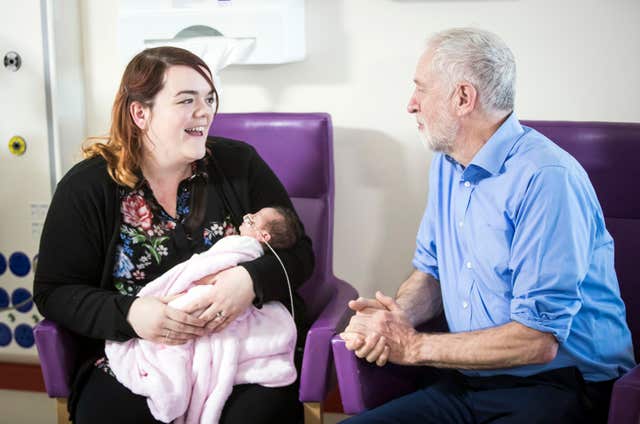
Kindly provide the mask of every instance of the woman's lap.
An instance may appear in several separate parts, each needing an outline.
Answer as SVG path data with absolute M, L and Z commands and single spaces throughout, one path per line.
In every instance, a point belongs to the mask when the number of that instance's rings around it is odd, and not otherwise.
M 113 377 L 100 369 L 94 368 L 90 373 L 79 395 L 74 422 L 80 424 L 89 423 L 93 424 L 110 423 L 158 423 L 150 413 L 147 404 L 146 398 L 135 394 L 122 385 Z M 295 423 L 302 422 L 302 406 L 298 400 L 298 385 L 275 388 L 269 388 L 257 385 L 243 385 L 235 386 L 223 410 L 220 422 L 224 424 L 250 423 Z
M 113 377 L 101 369 L 95 368 L 90 371 L 86 381 L 79 394 L 75 414 L 74 423 L 83 424 L 119 423 L 123 424 L 132 423 L 160 423 L 151 414 L 148 408 L 146 398 L 135 394 L 121 384 Z
M 298 399 L 298 385 L 294 384 L 286 387 L 272 388 L 252 384 L 235 386 L 223 410 L 220 422 L 222 424 L 239 424 L 243 423 L 262 424 L 275 423 L 290 424 L 301 423 L 303 419 L 302 405 Z

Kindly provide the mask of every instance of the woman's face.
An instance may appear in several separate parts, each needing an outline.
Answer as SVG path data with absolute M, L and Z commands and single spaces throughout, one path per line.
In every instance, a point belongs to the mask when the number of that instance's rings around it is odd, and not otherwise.
M 205 154 L 205 143 L 214 113 L 214 98 L 212 90 L 207 80 L 195 70 L 187 66 L 172 66 L 166 70 L 164 85 L 153 100 L 153 104 L 147 111 L 149 117 L 143 130 L 144 134 L 145 160 L 150 160 L 162 167 L 169 167 L 185 165 L 202 158 Z

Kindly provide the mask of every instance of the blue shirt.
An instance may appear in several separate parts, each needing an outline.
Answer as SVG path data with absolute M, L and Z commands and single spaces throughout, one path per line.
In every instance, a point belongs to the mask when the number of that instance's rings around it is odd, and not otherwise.
M 566 366 L 578 366 L 586 381 L 601 381 L 618 377 L 634 366 L 631 336 L 625 318 L 625 307 L 621 299 L 614 264 L 614 242 L 605 227 L 603 213 L 586 172 L 574 158 L 536 130 L 521 126 L 513 112 L 475 156 L 466 168 L 447 155 L 435 154 L 430 171 L 428 203 L 417 236 L 417 246 L 413 261 L 414 268 L 432 275 L 440 281 L 444 309 L 451 332 L 465 332 L 498 326 L 514 321 L 543 332 L 552 333 L 559 342 L 558 354 L 551 363 L 494 370 L 462 371 L 471 375 L 507 374 L 524 376 Z

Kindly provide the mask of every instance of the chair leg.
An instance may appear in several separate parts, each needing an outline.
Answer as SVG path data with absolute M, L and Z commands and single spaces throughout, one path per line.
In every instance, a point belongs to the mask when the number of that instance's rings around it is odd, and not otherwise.
M 69 415 L 67 409 L 67 399 L 65 398 L 56 398 L 57 410 L 57 423 L 60 424 L 71 424 L 69 420 Z
M 322 403 L 318 402 L 307 402 L 303 404 L 304 406 L 304 424 L 323 424 L 323 416 Z

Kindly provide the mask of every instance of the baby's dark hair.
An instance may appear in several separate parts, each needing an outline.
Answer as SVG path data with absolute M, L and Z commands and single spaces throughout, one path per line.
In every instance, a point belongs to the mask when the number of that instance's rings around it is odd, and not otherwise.
M 271 206 L 281 217 L 281 219 L 274 220 L 268 223 L 266 229 L 269 233 L 271 237 L 269 243 L 274 248 L 289 248 L 294 246 L 302 235 L 302 226 L 296 214 L 292 209 L 279 206 Z

